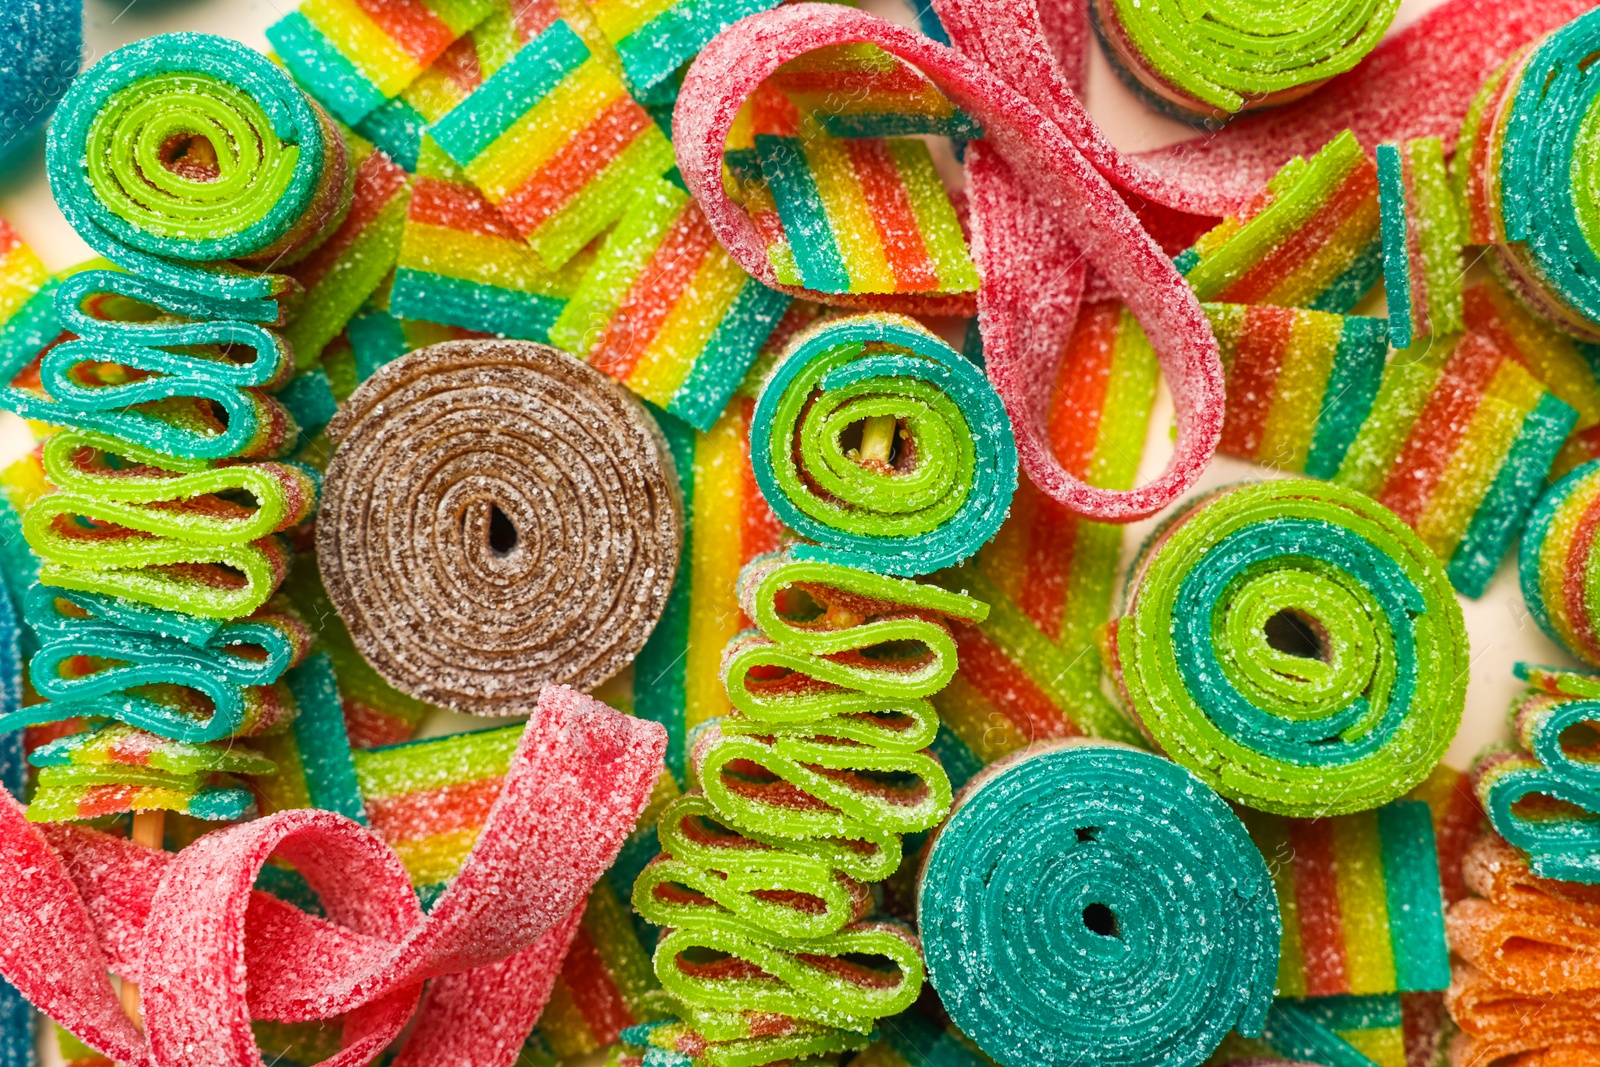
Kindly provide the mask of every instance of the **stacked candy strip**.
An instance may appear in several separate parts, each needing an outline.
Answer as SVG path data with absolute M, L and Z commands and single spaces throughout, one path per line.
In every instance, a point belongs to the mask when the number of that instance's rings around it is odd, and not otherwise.
M 266 29 L 267 38 L 293 76 L 343 122 L 353 125 L 404 89 L 448 47 L 489 13 L 490 0 L 418 0 L 404 4 L 383 3 L 379 0 L 305 0 L 298 9 Z
M 54 198 L 66 218 L 94 250 L 135 275 L 185 293 L 189 306 L 173 309 L 193 317 L 277 321 L 282 314 L 277 299 L 290 283 L 279 271 L 304 258 L 339 227 L 349 212 L 355 173 L 345 140 L 330 119 L 276 65 L 238 42 L 208 35 L 173 34 L 145 39 L 115 51 L 116 62 L 99 62 L 75 80 L 50 127 L 47 161 Z
M 329 464 L 317 530 L 318 565 L 329 595 L 359 651 L 392 686 L 420 700 L 479 714 L 508 714 L 523 707 L 528 692 L 553 678 L 592 687 L 614 674 L 642 648 L 668 599 L 681 551 L 680 492 L 669 449 L 643 405 L 613 380 L 558 350 L 529 342 L 486 340 L 441 343 L 388 363 L 358 389 L 327 431 L 338 447 Z M 420 513 L 413 505 L 424 497 L 441 503 Z
M 671 144 L 647 113 L 627 92 L 618 60 L 578 0 L 529 4 L 526 17 L 539 20 L 537 32 L 469 97 L 430 127 L 429 134 L 527 240 L 540 265 L 556 271 L 624 212 L 645 179 L 661 176 L 674 165 Z
M 1355 491 L 1316 482 L 1290 479 L 1242 486 L 1198 500 L 1158 529 L 1130 571 L 1124 616 L 1113 623 L 1108 636 L 1109 663 L 1127 707 L 1157 746 L 1228 798 L 1277 814 L 1310 818 L 1365 810 L 1395 799 L 1426 778 L 1453 737 L 1465 701 L 1467 642 L 1463 619 L 1443 567 L 1418 537 L 1387 509 Z
M 928 134 L 964 139 L 982 137 L 982 127 L 954 105 L 925 78 L 877 46 L 865 43 L 836 45 L 811 51 L 782 65 L 768 80 L 771 87 L 781 92 L 800 114 L 834 137 L 860 138 Z
M 1175 259 L 1177 266 L 1201 301 L 1241 304 L 1268 304 L 1346 314 L 1383 274 L 1383 255 L 1376 165 L 1347 130 L 1310 158 L 1294 157 L 1258 194 Z
M 1380 144 L 1376 151 L 1384 263 L 1384 277 L 1392 344 L 1397 348 L 1409 348 L 1417 337 L 1455 334 L 1463 330 L 1462 251 L 1465 236 L 1440 139 L 1428 137 L 1403 144 Z
M 1002 525 L 1016 485 L 1016 455 L 1007 414 L 994 390 L 973 364 L 914 322 L 898 315 L 874 314 L 824 321 L 794 338 L 762 392 L 750 425 L 751 465 L 758 485 L 780 522 L 826 547 L 798 551 L 893 574 L 924 574 L 968 559 Z
M 755 197 L 770 200 L 777 227 L 768 223 L 769 255 L 781 283 L 825 293 L 888 294 L 949 294 L 974 292 L 979 281 L 955 212 L 924 141 L 912 138 L 836 138 L 797 120 L 776 125 L 777 132 L 755 132 L 754 151 L 765 193 L 754 192 Z
M 560 272 L 546 269 L 518 232 L 429 137 L 422 138 L 414 189 L 404 227 L 389 307 L 396 316 L 531 340 L 548 341 L 549 331 L 589 263 L 581 257 Z
M 1093 21 L 1115 70 L 1132 90 L 1161 111 L 1192 121 L 1222 120 L 1244 111 L 1284 104 L 1305 96 L 1333 76 L 1352 69 L 1380 42 L 1397 12 L 1400 0 L 1331 0 L 1283 5 L 1264 0 L 1222 7 L 1193 8 L 1179 0 L 1093 0 Z
M 1544 387 L 1523 366 L 1480 335 L 1467 334 L 1451 343 L 1426 340 L 1391 357 L 1372 407 L 1333 480 L 1372 496 L 1411 526 L 1446 565 L 1453 585 L 1467 596 L 1480 596 L 1544 485 L 1544 476 L 1574 421 L 1574 411 Z
M 1388 351 L 1386 323 L 1380 319 L 1264 305 L 1208 304 L 1206 309 L 1217 338 L 1227 376 L 1226 412 L 1219 452 L 1326 479 L 1337 473 L 1378 393 Z
M 1337 996 L 1307 999 L 1279 999 L 1274 1004 L 1262 1033 L 1262 1044 L 1271 1052 L 1330 1067 L 1418 1067 L 1445 1063 L 1445 1022 L 1441 996 L 1435 993 Z
M 1121 745 L 1071 741 L 1035 749 L 992 766 L 969 783 L 953 813 L 930 847 L 918 895 L 918 913 L 930 978 L 950 1018 L 1005 1067 L 1051 1063 L 1191 1067 L 1204 1062 L 1231 1029 L 1259 1033 L 1271 1001 L 1280 935 L 1278 907 L 1266 866 L 1235 813 L 1196 777 L 1168 760 Z
M 1496 745 L 1480 755 L 1473 770 L 1475 788 L 1494 828 L 1505 840 L 1528 854 L 1530 867 L 1542 877 L 1600 884 L 1600 832 L 1595 821 L 1600 812 L 1600 747 L 1585 739 L 1600 722 L 1600 678 L 1589 674 L 1518 664 L 1518 671 L 1531 685 L 1510 707 L 1511 725 L 1519 747 Z
M 774 7 L 774 0 L 591 0 L 590 6 L 599 29 L 615 48 L 630 86 L 639 91 L 647 90 L 666 79 L 723 29 L 745 16 Z
M 703 431 L 710 430 L 791 300 L 788 296 L 762 286 L 737 266 L 717 242 L 697 204 L 677 186 L 658 180 L 649 182 L 599 249 L 596 259 L 549 330 L 550 342 L 585 359 L 653 403 Z
M 1508 287 L 1532 308 L 1567 333 L 1590 342 L 1600 341 L 1600 200 L 1593 185 L 1591 163 L 1600 144 L 1592 116 L 1600 89 L 1600 74 L 1591 73 L 1588 58 L 1600 43 L 1600 13 L 1590 11 L 1550 34 L 1535 47 L 1510 60 L 1486 82 L 1462 129 L 1455 170 L 1466 208 L 1471 241 L 1492 247 L 1491 263 Z
M 962 759 L 950 745 L 940 744 L 939 753 L 954 780 L 962 763 L 986 763 L 1033 743 L 1081 734 L 1133 741 L 1138 737 L 1102 689 L 1097 632 L 1110 618 L 1123 538 L 1121 526 L 1087 520 L 1021 480 L 1004 526 L 953 581 L 991 607 L 985 622 L 955 631 L 961 667 L 948 686 L 933 698 L 946 728 L 972 756 Z M 1134 482 L 1158 380 L 1155 354 L 1131 313 L 1118 301 L 1085 304 L 1061 364 L 1050 409 L 1050 438 L 1059 462 L 1078 477 L 1103 488 L 1126 489 Z
M 1600 345 L 1576 340 L 1535 315 L 1500 284 L 1490 279 L 1467 289 L 1464 298 L 1464 319 L 1466 328 L 1487 338 L 1503 351 L 1522 362 L 1547 389 L 1578 412 L 1576 430 L 1586 430 L 1600 423 Z
M 949 808 L 949 782 L 926 748 L 938 729 L 937 715 L 925 699 L 949 680 L 956 667 L 950 624 L 981 620 L 984 606 L 960 594 L 782 553 L 753 561 L 740 576 L 740 603 L 758 627 L 729 645 L 723 673 L 734 714 L 705 727 L 692 754 L 704 793 L 691 794 L 667 807 L 659 829 L 664 854 L 645 868 L 634 888 L 633 904 L 644 917 L 671 929 L 655 950 L 656 975 L 687 1012 L 678 1047 L 697 1062 L 755 1064 L 863 1047 L 874 1020 L 909 1007 L 920 989 L 923 965 L 912 936 L 895 926 L 865 920 L 872 902 L 867 883 L 886 879 L 900 863 L 900 835 L 931 828 Z
M 1447 919 L 1451 948 L 1459 958 L 1446 1006 L 1462 1031 L 1452 1050 L 1452 1063 L 1509 1062 L 1571 1067 L 1593 1062 L 1600 1053 L 1600 934 L 1600 888 L 1538 877 L 1516 850 L 1494 836 L 1484 836 L 1467 856 L 1467 883 L 1476 896 L 1453 905 Z
M 1245 810 L 1241 816 L 1272 870 L 1284 928 L 1276 989 L 1280 997 L 1321 997 L 1443 990 L 1451 979 L 1444 930 L 1439 871 L 1430 810 L 1419 801 L 1401 799 L 1376 810 L 1329 818 L 1293 819 Z
M 1527 519 L 1519 551 L 1519 573 L 1522 593 L 1531 615 L 1545 633 L 1573 654 L 1591 665 L 1600 665 L 1600 639 L 1595 623 L 1600 597 L 1591 563 L 1596 529 L 1600 521 L 1600 461 L 1591 461 L 1567 473 L 1543 494 Z
M 355 174 L 349 209 L 342 223 L 312 253 L 285 271 L 305 293 L 295 301 L 284 334 L 302 371 L 318 358 L 327 344 L 339 334 L 396 265 L 411 188 L 404 170 L 365 139 L 350 137 L 351 161 Z

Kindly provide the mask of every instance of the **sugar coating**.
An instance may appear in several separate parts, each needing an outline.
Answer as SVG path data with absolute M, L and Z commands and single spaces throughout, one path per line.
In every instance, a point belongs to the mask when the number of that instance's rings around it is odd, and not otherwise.
M 81 0 L 20 0 L 0 13 L 0 161 L 8 157 L 39 130 L 79 69 L 83 41 Z
M 652 422 L 621 385 L 554 349 L 524 341 L 460 341 L 436 345 L 389 363 L 362 386 L 328 429 L 338 446 L 329 465 L 318 529 L 318 560 L 325 584 L 358 649 L 391 684 L 413 696 L 456 710 L 502 715 L 523 706 L 551 679 L 593 687 L 631 660 L 659 619 L 677 566 L 682 534 L 677 485 L 670 456 Z M 514 532 L 514 543 L 496 545 L 506 522 Z
M 1519 550 L 1519 573 L 1522 594 L 1535 621 L 1546 634 L 1588 664 L 1600 664 L 1600 637 L 1596 631 L 1590 579 L 1596 509 L 1600 502 L 1600 461 L 1591 461 L 1567 473 L 1544 493 L 1529 515 Z

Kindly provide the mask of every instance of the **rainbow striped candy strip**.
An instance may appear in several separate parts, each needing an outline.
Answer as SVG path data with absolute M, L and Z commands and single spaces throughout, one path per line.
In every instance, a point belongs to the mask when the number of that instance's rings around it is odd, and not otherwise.
M 1036 742 L 1083 734 L 1137 742 L 1124 716 L 1101 690 L 1097 631 L 1110 618 L 1122 544 L 1122 527 L 1084 520 L 1020 478 L 1009 516 L 993 540 L 953 577 L 953 583 L 990 606 L 984 622 L 954 630 L 961 669 L 948 685 L 932 698 L 945 727 L 934 747 L 954 781 L 964 781 L 977 767 Z M 1118 301 L 1084 304 L 1061 362 L 1048 423 L 1053 449 L 1066 470 L 1104 488 L 1131 488 L 1143 447 L 1159 374 L 1154 353 L 1132 314 Z
M 729 166 L 744 173 L 744 205 L 768 241 L 768 255 L 782 283 L 830 293 L 962 293 L 976 291 L 979 280 L 951 201 L 938 175 L 925 142 L 912 138 L 841 139 L 804 126 L 779 133 L 755 132 L 752 157 L 733 155 Z
M 389 309 L 396 316 L 531 340 L 548 341 L 551 328 L 589 264 L 586 257 L 577 257 L 559 272 L 547 269 L 513 225 L 482 195 L 431 138 L 423 138 L 413 193 L 404 227 Z
M 1348 130 L 1310 158 L 1296 157 L 1283 167 L 1257 196 L 1175 258 L 1175 264 L 1202 301 L 1241 304 L 1265 304 L 1346 314 L 1383 274 L 1383 255 L 1378 198 L 1378 174 L 1375 164 Z
M 1281 998 L 1273 1002 L 1259 1044 L 1268 1053 L 1335 1067 L 1429 1067 L 1447 1062 L 1446 1052 L 1450 1027 L 1441 996 L 1436 993 L 1407 993 L 1366 996 L 1344 995 L 1305 999 Z
M 301 373 L 319 358 L 326 345 L 339 334 L 396 265 L 411 187 L 405 171 L 371 143 L 351 136 L 351 160 L 356 172 L 349 210 L 341 224 L 313 252 L 284 271 L 305 292 L 292 301 L 283 334 L 295 355 Z
M 1577 414 L 1536 380 L 1525 367 L 1479 334 L 1466 334 L 1451 344 L 1433 339 L 1392 355 L 1372 408 L 1332 480 L 1371 495 L 1411 527 L 1446 565 L 1453 585 L 1466 596 L 1480 596 L 1542 488 L 1545 476 Z
M 55 283 L 38 257 L 6 220 L 0 218 L 0 367 L 13 373 L 31 363 L 45 347 L 61 335 L 61 327 L 54 308 Z
M 1577 411 L 1576 429 L 1583 430 L 1600 424 L 1600 344 L 1581 341 L 1562 333 L 1532 313 L 1499 283 L 1490 278 L 1466 290 L 1464 297 L 1464 319 L 1466 328 L 1491 340 L 1500 349 L 1526 365 L 1534 376 L 1559 398 Z
M 742 18 L 776 6 L 776 0 L 588 0 L 599 29 L 616 50 L 629 83 L 636 90 L 645 91 L 663 81 L 701 50 L 715 35 Z
M 303 0 L 299 9 L 267 28 L 265 35 L 296 80 L 341 120 L 352 126 L 399 93 L 453 43 L 489 13 L 490 0 L 409 0 L 405 4 L 378 0 Z
M 869 42 L 821 47 L 787 62 L 770 76 L 767 83 L 787 98 L 794 110 L 834 137 L 863 138 L 927 134 L 962 139 L 976 139 L 983 135 L 982 125 L 957 108 L 932 83 L 897 58 Z M 738 119 L 732 141 L 740 140 Z
M 698 205 L 686 192 L 663 180 L 650 181 L 602 244 L 593 264 L 548 332 L 550 342 L 584 358 L 643 397 L 705 432 L 710 430 L 791 300 L 788 296 L 766 288 L 746 274 L 721 247 Z
M 552 3 L 532 5 L 548 23 L 469 97 L 430 127 L 430 135 L 523 236 L 545 269 L 556 271 L 626 210 L 644 180 L 663 175 L 676 164 L 671 144 L 649 115 L 628 93 L 615 55 L 586 19 L 587 9 L 560 9 Z
M 1304 997 L 1444 990 L 1449 985 L 1450 971 L 1431 812 L 1424 802 L 1400 799 L 1374 811 L 1321 819 L 1286 818 L 1246 809 L 1240 815 L 1272 871 L 1284 927 L 1276 990 L 1279 996 Z
M 284 678 L 298 708 L 289 729 L 258 738 L 253 744 L 276 764 L 277 773 L 269 778 L 253 777 L 250 782 L 261 800 L 263 813 L 298 808 L 317 808 L 334 811 L 364 824 L 367 820 L 358 786 L 331 656 L 319 651 L 288 672 Z
M 1205 304 L 1227 374 L 1225 419 L 1218 451 L 1282 469 L 1328 479 L 1338 471 L 1377 396 L 1388 352 L 1388 325 L 1381 319 L 1265 305 Z
M 25 814 L 30 822 L 57 822 L 92 819 L 127 812 L 165 810 L 208 821 L 238 821 L 251 815 L 256 808 L 250 791 L 228 776 L 180 776 L 145 770 L 62 767 L 46 767 L 39 772 L 37 787 Z
M 1376 151 L 1384 261 L 1384 276 L 1392 344 L 1397 348 L 1409 348 L 1416 337 L 1455 334 L 1463 329 L 1462 277 L 1465 271 L 1462 254 L 1465 235 L 1440 138 L 1423 138 L 1400 145 L 1380 144 Z
M 1518 663 L 1517 674 L 1531 684 L 1510 706 L 1510 722 L 1519 747 L 1493 745 L 1479 756 L 1472 771 L 1475 789 L 1496 831 L 1510 843 L 1528 854 L 1530 866 L 1542 877 L 1600 885 L 1600 833 L 1596 832 L 1595 815 L 1600 812 L 1600 746 L 1580 741 L 1562 741 L 1563 733 L 1600 725 L 1600 676 Z
M 1529 516 L 1519 551 L 1520 585 L 1530 613 L 1543 631 L 1574 655 L 1592 665 L 1600 665 L 1600 636 L 1595 625 L 1599 600 L 1591 574 L 1595 532 L 1600 516 L 1600 461 L 1591 461 L 1567 473 L 1544 494 Z

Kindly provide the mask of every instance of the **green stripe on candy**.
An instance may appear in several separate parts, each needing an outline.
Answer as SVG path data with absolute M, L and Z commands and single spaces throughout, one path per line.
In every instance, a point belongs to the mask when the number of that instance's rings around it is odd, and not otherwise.
M 1230 1029 L 1258 1033 L 1271 1003 L 1280 934 L 1277 901 L 1265 863 L 1233 811 L 1189 772 L 1157 756 L 1104 742 L 1067 742 L 1001 761 L 975 778 L 930 848 L 919 887 L 918 914 L 930 978 L 953 1022 L 1005 1067 L 1057 1063 L 1127 1067 L 1193 1067 L 1205 1060 Z
M 796 547 L 796 558 L 822 558 L 876 572 L 905 575 L 924 574 L 966 560 L 1000 528 L 1016 487 L 1017 458 L 1008 416 L 980 369 L 911 320 L 891 315 L 862 315 L 827 321 L 795 338 L 760 395 L 751 422 L 751 464 L 759 489 L 782 523 L 819 545 Z M 903 455 L 898 467 L 868 465 L 844 446 L 846 432 L 866 418 L 894 417 Z
M 1280 814 L 1314 818 L 1372 808 L 1404 794 L 1429 774 L 1453 738 L 1465 700 L 1467 641 L 1462 615 L 1442 566 L 1416 535 L 1385 508 L 1352 489 L 1293 479 L 1261 483 L 1221 492 L 1179 514 L 1147 544 L 1129 579 L 1126 614 L 1117 622 L 1113 640 L 1121 691 L 1145 731 L 1160 748 L 1227 798 Z M 1268 637 L 1268 624 L 1286 615 L 1310 626 L 1322 646 L 1316 659 L 1279 650 Z
M 1404 176 L 1400 149 L 1394 144 L 1380 144 L 1376 150 L 1376 163 L 1378 172 L 1381 234 L 1384 262 L 1384 277 L 1392 346 L 1403 350 L 1411 345 L 1414 336 L 1412 294 L 1410 282 L 1412 268 L 1408 243 Z

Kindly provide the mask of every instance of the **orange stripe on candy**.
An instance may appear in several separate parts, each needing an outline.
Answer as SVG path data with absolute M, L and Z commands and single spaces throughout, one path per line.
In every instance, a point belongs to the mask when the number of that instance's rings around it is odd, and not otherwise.
M 855 139 L 844 142 L 856 178 L 873 220 L 888 264 L 895 277 L 897 290 L 903 292 L 919 292 L 937 289 L 939 285 L 938 271 L 928 255 L 913 208 L 899 172 L 884 142 L 878 139 Z
M 355 0 L 358 7 L 392 40 L 421 66 L 427 66 L 456 40 L 456 34 L 419 0 Z
M 1304 820 L 1287 820 L 1289 840 L 1293 855 L 1294 886 L 1306 977 L 1306 996 L 1325 996 L 1349 993 L 1349 983 L 1331 823 L 1320 819 Z
M 418 176 L 415 181 L 407 217 L 412 221 L 490 237 L 521 241 L 522 237 L 490 203 L 471 185 Z
M 1364 158 L 1344 180 L 1334 195 L 1298 229 L 1213 299 L 1226 303 L 1259 304 L 1317 252 L 1321 250 L 1344 224 L 1377 195 L 1376 166 Z
M 1046 694 L 991 641 L 975 627 L 958 626 L 955 637 L 962 678 L 980 692 L 1015 725 L 1029 743 L 1082 735 L 1077 726 L 1058 709 Z
M 596 368 L 619 380 L 625 380 L 656 336 L 667 316 L 690 285 L 699 269 L 716 245 L 716 239 L 702 212 L 692 205 L 678 214 L 652 256 L 607 324 L 589 359 Z
M 1378 499 L 1408 525 L 1414 525 L 1422 515 L 1436 485 L 1450 465 L 1487 386 L 1505 356 L 1500 350 L 1478 335 L 1468 334 L 1459 342 L 1441 371 L 1438 383 L 1420 411 L 1411 432 L 1396 459 Z
M 572 942 L 561 972 L 573 1000 L 596 1042 L 603 1047 L 615 1042 L 624 1028 L 634 1025 L 635 1020 L 606 969 L 603 961 L 586 929 L 580 926 Z
M 562 16 L 559 7 L 555 0 L 521 0 L 513 5 L 513 21 L 520 38 L 524 42 L 537 36 Z
M 1294 312 L 1289 309 L 1258 305 L 1248 307 L 1228 378 L 1224 427 L 1219 450 L 1239 457 L 1255 458 L 1265 435 L 1266 424 L 1275 399 L 1277 381 L 1292 333 Z
M 21 237 L 8 223 L 0 218 L 0 257 L 4 256 L 16 248 L 23 244 Z
M 502 791 L 503 777 L 492 777 L 433 789 L 365 800 L 365 806 L 371 827 L 390 844 L 480 826 L 487 820 L 490 810 Z
M 1084 305 L 1057 375 L 1056 390 L 1057 399 L 1052 407 L 1048 429 L 1052 450 L 1063 467 L 1076 476 L 1085 478 L 1096 445 L 1122 316 L 1122 305 L 1115 301 Z
M 465 95 L 469 95 L 481 85 L 484 79 L 475 42 L 470 34 L 459 39 L 442 53 L 432 64 L 432 69 L 450 81 Z
M 533 233 L 581 193 L 591 181 L 654 122 L 630 96 L 623 94 L 600 112 L 587 126 L 568 141 L 554 158 L 528 178 L 499 205 L 501 212 L 525 234 Z

